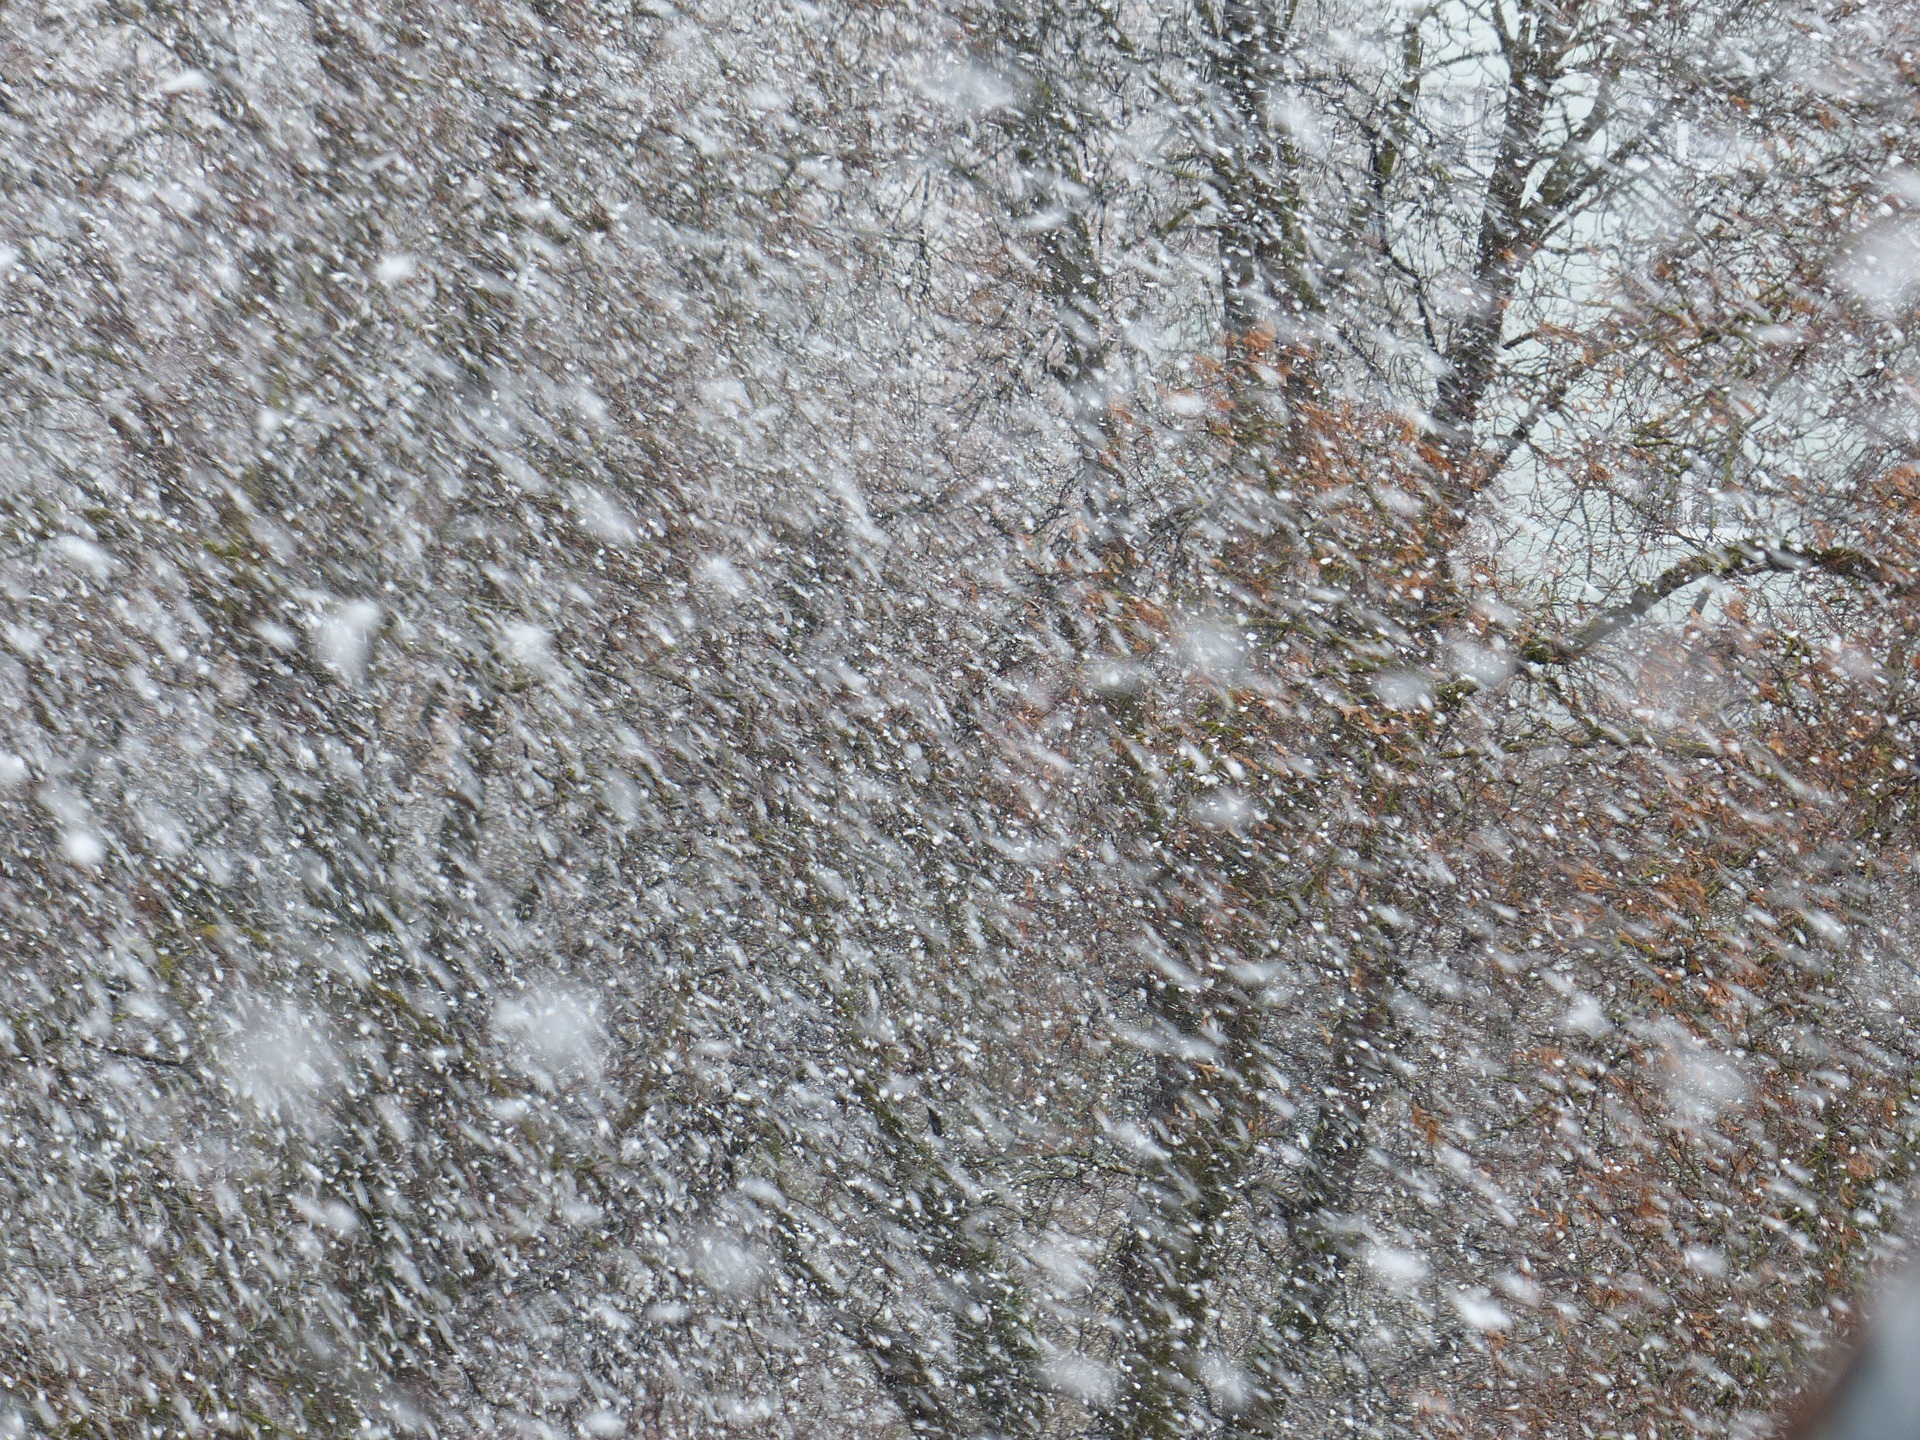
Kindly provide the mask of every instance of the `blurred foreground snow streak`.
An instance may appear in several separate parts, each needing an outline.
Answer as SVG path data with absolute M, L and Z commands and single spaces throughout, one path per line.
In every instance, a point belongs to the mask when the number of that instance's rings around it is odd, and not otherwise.
M 1915 1156 L 1920 665 L 1920 6 L 1905 0 L 869 0 L 183 0 L 38 0 L 0 24 L 0 1436 L 602 1437 L 1761 1436 L 1829 1358 L 1863 1283 L 1890 1260 Z

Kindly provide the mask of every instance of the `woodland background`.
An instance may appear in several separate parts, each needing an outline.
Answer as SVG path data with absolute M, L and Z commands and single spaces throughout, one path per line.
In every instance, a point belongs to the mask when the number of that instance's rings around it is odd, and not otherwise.
M 1915 1151 L 1915 633 L 1919 620 L 1920 7 L 1903 0 L 712 0 L 43 0 L 7 7 L 0 57 L 0 1430 L 42 1436 L 1760 1436 L 1829 1359 L 1900 1220 Z

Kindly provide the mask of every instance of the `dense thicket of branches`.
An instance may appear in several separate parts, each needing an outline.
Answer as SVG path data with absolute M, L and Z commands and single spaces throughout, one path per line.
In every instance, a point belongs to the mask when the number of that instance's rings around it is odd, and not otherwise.
M 1900 0 L 1198 0 L 1167 8 L 1067 0 L 150 3 L 16 6 L 0 39 L 0 811 L 0 1423 L 23 1435 L 1755 1435 L 1807 1382 L 1889 1242 L 1913 1161 L 1920 478 L 1914 344 L 1919 9 Z

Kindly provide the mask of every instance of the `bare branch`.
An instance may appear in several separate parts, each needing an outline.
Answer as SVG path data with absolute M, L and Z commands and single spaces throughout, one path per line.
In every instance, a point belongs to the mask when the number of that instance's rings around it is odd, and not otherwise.
M 1649 613 L 1655 606 L 1690 584 L 1707 579 L 1725 579 L 1765 573 L 1797 573 L 1813 570 L 1874 585 L 1893 594 L 1906 594 L 1920 585 L 1919 577 L 1853 547 L 1841 546 L 1807 549 L 1785 541 L 1746 539 L 1715 550 L 1697 553 L 1671 566 L 1635 590 L 1625 602 L 1600 612 L 1570 637 L 1535 636 L 1519 648 L 1520 658 L 1535 665 L 1571 665 Z

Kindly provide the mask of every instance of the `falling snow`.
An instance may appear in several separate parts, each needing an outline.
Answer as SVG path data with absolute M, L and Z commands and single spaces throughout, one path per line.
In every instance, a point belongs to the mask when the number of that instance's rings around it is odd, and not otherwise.
M 1023 1437 L 1760 1437 L 1821 1383 L 1897 1266 L 1916 1141 L 1920 513 L 1920 7 L 1907 0 L 1179 0 L 727 0 L 196 0 L 183 6 L 48 0 L 8 11 L 0 52 L 0 820 L 0 1437 Z M 1911 1303 L 1892 1302 L 1852 1415 L 1898 1400 Z

